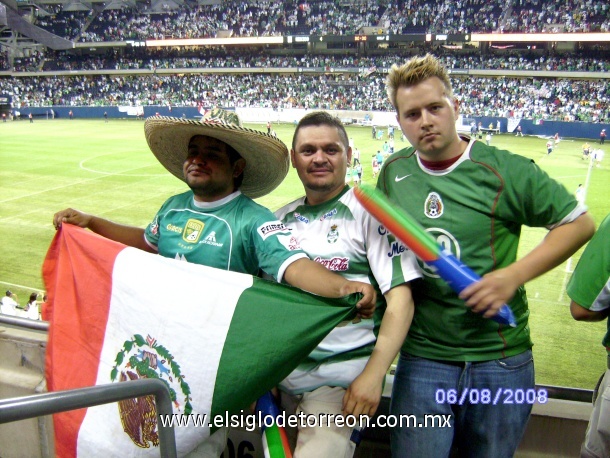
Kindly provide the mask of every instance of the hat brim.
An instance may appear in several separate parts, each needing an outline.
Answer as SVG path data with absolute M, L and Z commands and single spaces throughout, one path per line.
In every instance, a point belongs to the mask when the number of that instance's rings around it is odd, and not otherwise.
M 216 121 L 198 121 L 179 118 L 160 116 L 146 118 L 144 129 L 146 139 L 151 150 L 162 165 L 171 173 L 184 182 L 183 165 L 187 155 L 189 142 L 192 137 L 199 135 L 215 138 L 233 147 L 247 161 L 243 174 L 243 181 L 240 187 L 241 192 L 251 198 L 261 197 L 273 191 L 284 179 L 288 172 L 290 164 L 287 146 L 275 136 L 259 131 Z

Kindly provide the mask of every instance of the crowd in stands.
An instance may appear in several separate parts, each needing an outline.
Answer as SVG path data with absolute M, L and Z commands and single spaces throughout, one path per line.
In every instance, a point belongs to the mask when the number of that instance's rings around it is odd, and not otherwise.
M 610 22 L 609 17 L 610 3 L 602 1 L 588 0 L 584 1 L 580 0 L 547 1 L 539 0 L 518 0 L 513 8 L 513 13 L 507 19 L 504 31 L 517 32 L 590 32 L 594 31 L 603 32 L 610 32 Z
M 595 0 L 558 0 L 554 1 L 530 0 L 429 0 L 366 1 L 294 0 L 286 2 L 249 2 L 225 1 L 220 5 L 199 5 L 193 8 L 186 3 L 174 10 L 155 11 L 133 7 L 120 10 L 62 11 L 62 4 L 44 4 L 49 16 L 38 17 L 37 25 L 65 38 L 85 42 L 137 40 L 168 38 L 197 38 L 216 37 L 221 31 L 235 36 L 267 36 L 300 34 L 311 35 L 336 35 L 355 34 L 363 27 L 379 27 L 394 34 L 423 33 L 519 32 L 585 32 L 610 30 L 610 7 L 607 2 Z
M 388 54 L 379 56 L 335 55 L 271 55 L 260 50 L 253 50 L 228 52 L 223 48 L 186 50 L 180 52 L 175 50 L 136 50 L 126 53 L 111 48 L 105 55 L 79 55 L 64 51 L 35 52 L 31 57 L 15 59 L 12 69 L 9 68 L 8 59 L 0 59 L 0 70 L 12 70 L 16 72 L 78 70 L 110 70 L 224 68 L 336 68 L 388 69 L 393 63 L 402 62 L 411 55 L 423 51 L 414 49 L 405 52 Z M 445 66 L 451 70 L 465 69 L 500 70 L 610 72 L 610 60 L 597 57 L 559 55 L 555 56 L 547 56 L 540 54 L 511 52 L 499 54 L 457 53 L 443 52 L 442 47 L 434 50 L 435 54 L 440 56 Z
M 412 54 L 433 50 L 450 70 L 496 70 L 610 72 L 610 60 L 586 54 L 556 55 L 519 51 L 482 54 L 473 48 L 456 52 L 442 48 L 410 48 L 382 55 L 279 55 L 260 48 L 228 52 L 224 47 L 153 50 L 149 48 L 110 48 L 105 54 L 81 55 L 67 51 L 37 51 L 9 62 L 6 53 L 0 53 L 0 69 L 16 72 L 15 77 L 0 77 L 0 93 L 10 93 L 16 106 L 85 105 L 147 105 L 257 107 L 377 110 L 391 110 L 384 89 L 384 73 L 392 64 L 402 62 Z M 62 36 L 81 41 L 108 41 L 175 37 L 186 38 L 215 36 L 222 30 L 233 36 L 256 36 L 292 33 L 315 34 L 352 34 L 364 26 L 376 25 L 395 33 L 493 31 L 554 31 L 554 24 L 562 23 L 565 31 L 609 31 L 609 4 L 596 1 L 557 0 L 550 3 L 537 0 L 408 0 L 367 2 L 360 0 L 293 2 L 224 2 L 220 5 L 186 6 L 156 14 L 129 8 L 121 10 L 62 11 L 62 4 L 44 4 L 49 15 L 39 17 L 38 24 Z M 460 100 L 462 113 L 466 115 L 532 117 L 557 120 L 608 121 L 610 90 L 604 81 L 541 78 L 536 75 L 520 78 L 482 78 L 471 76 L 453 78 L 454 89 Z M 198 69 L 202 68 L 250 68 L 323 69 L 325 73 L 268 74 L 263 71 L 245 74 L 188 73 L 171 75 L 155 72 L 161 69 Z M 149 70 L 154 74 L 50 77 L 19 77 L 18 72 L 59 71 L 64 70 Z
M 385 92 L 385 74 L 375 73 L 368 76 L 356 74 L 254 74 L 207 74 L 110 76 L 29 77 L 0 79 L 0 93 L 13 93 L 13 105 L 22 107 L 59 105 L 86 106 L 116 105 L 121 106 L 153 105 L 164 106 L 206 106 L 294 108 L 369 110 L 392 111 Z M 567 121 L 610 122 L 610 87 L 605 81 L 540 78 L 470 78 L 451 78 L 455 93 L 460 101 L 461 113 L 465 115 L 537 118 Z

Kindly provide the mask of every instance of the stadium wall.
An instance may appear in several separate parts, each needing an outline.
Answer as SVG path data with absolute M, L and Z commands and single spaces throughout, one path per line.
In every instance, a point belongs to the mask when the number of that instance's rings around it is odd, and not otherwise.
M 137 119 L 139 113 L 141 118 L 157 115 L 166 116 L 183 117 L 191 119 L 202 116 L 196 107 L 180 107 L 158 106 L 130 107 L 108 106 L 90 107 L 50 106 L 48 107 L 28 107 L 17 110 L 13 110 L 18 119 L 27 120 L 30 111 L 36 119 L 69 119 L 69 111 L 73 111 L 73 119 L 100 119 L 107 113 L 109 119 L 123 119 L 128 118 Z M 558 132 L 560 137 L 599 139 L 600 130 L 605 129 L 610 133 L 610 124 L 577 122 L 571 122 L 524 119 L 519 120 L 503 117 L 470 117 L 462 120 L 457 130 L 469 132 L 470 122 L 481 123 L 484 129 L 492 125 L 495 130 L 498 120 L 500 124 L 500 133 L 510 133 L 515 131 L 517 125 L 521 125 L 523 134 L 548 137 L 553 136 Z M 242 108 L 236 109 L 243 122 L 250 123 L 291 123 L 296 124 L 301 117 L 312 110 L 298 109 Z M 394 113 L 372 111 L 368 112 L 345 110 L 328 110 L 339 118 L 345 123 L 366 126 L 374 125 L 383 127 L 391 124 L 397 126 Z

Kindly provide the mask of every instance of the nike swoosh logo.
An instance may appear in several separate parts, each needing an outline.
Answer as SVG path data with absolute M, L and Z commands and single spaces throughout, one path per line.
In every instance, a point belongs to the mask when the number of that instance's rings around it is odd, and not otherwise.
M 400 177 L 396 176 L 395 178 L 395 182 L 399 182 L 406 178 L 407 178 L 413 174 L 409 174 L 407 175 L 406 175 L 402 177 Z

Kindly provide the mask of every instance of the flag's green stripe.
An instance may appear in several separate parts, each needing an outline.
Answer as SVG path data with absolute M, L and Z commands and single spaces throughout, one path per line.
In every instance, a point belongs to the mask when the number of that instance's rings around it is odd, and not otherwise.
M 278 425 L 274 425 L 266 428 L 264 434 L 266 436 L 266 440 L 268 452 L 268 456 L 271 458 L 286 458 L 287 455 L 285 450 L 283 441 L 280 432 Z
M 244 410 L 261 395 L 273 387 L 293 370 L 338 323 L 354 317 L 357 297 L 353 296 L 346 300 L 335 300 L 304 293 L 297 289 L 255 278 L 253 287 L 245 290 L 238 300 L 225 343 L 219 365 L 212 405 L 212 414 Z

